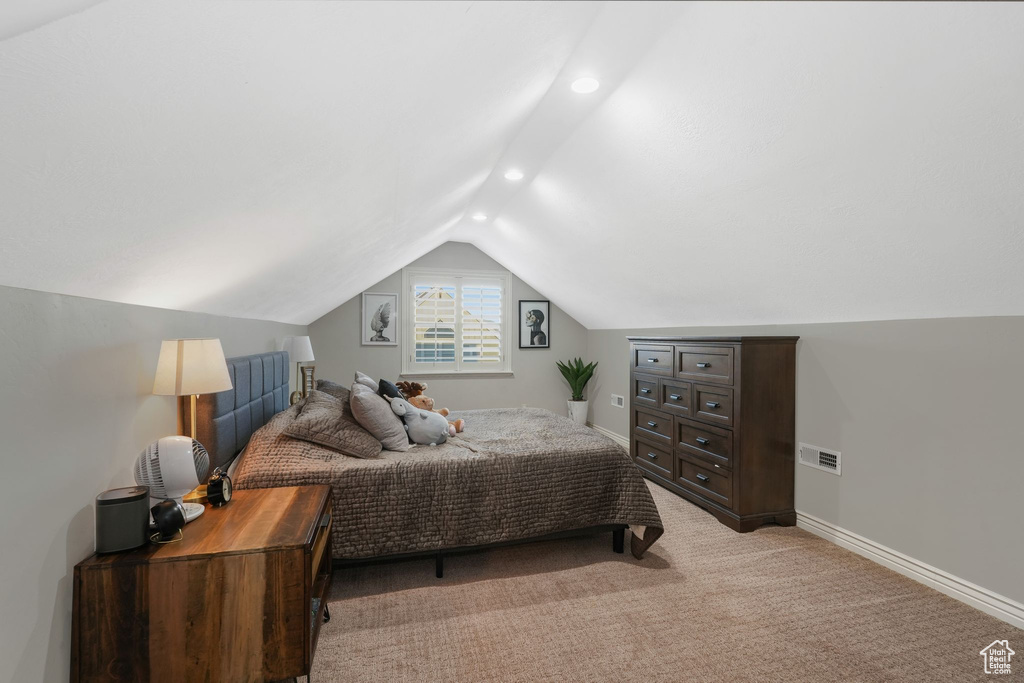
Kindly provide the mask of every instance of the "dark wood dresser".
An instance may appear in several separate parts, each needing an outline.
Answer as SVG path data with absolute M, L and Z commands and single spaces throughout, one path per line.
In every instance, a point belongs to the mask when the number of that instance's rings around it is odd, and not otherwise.
M 795 337 L 630 337 L 630 429 L 631 455 L 646 477 L 708 510 L 726 525 L 739 532 L 750 531 L 767 522 L 794 526 L 795 392 Z
M 223 682 L 276 680 L 309 675 L 331 580 L 331 491 L 326 485 L 236 491 L 231 502 L 217 509 L 208 505 L 203 515 L 185 527 L 182 541 L 163 545 L 152 544 L 130 551 L 90 557 L 75 567 L 72 622 L 71 681 L 180 682 L 188 681 Z

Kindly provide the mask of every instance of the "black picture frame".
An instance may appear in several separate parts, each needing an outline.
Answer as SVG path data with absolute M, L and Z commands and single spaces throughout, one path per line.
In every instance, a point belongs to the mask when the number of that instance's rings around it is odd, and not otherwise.
M 518 315 L 518 327 L 517 334 L 519 341 L 519 348 L 536 350 L 543 349 L 550 349 L 551 339 L 551 329 L 550 300 L 519 300 Z M 543 318 L 539 323 L 535 321 L 527 321 L 527 315 L 539 311 Z M 544 343 L 536 343 L 542 339 Z

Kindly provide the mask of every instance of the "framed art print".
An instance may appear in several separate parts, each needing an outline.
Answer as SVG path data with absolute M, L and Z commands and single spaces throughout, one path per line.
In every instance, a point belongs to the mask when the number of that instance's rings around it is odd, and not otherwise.
M 361 345 L 368 346 L 398 346 L 398 319 L 400 313 L 398 309 L 398 293 L 383 293 L 363 292 L 362 297 L 361 333 Z
M 519 349 L 545 349 L 550 348 L 550 302 L 546 300 L 519 300 Z

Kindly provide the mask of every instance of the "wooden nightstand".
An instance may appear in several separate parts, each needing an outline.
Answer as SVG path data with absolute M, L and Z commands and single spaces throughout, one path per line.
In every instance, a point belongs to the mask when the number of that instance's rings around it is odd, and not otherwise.
M 72 629 L 71 681 L 256 681 L 285 679 L 309 674 L 331 581 L 331 494 L 328 485 L 310 486 L 236 491 L 231 502 L 220 508 L 207 507 L 203 516 L 185 526 L 183 542 L 160 545 L 151 544 L 133 551 L 91 557 L 75 566 Z

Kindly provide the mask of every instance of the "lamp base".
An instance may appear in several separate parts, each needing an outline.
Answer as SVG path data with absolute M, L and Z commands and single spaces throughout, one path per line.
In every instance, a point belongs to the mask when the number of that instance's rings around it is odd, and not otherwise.
M 295 404 L 302 399 L 302 394 L 298 391 L 293 391 L 290 396 L 290 406 Z

